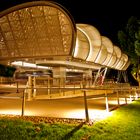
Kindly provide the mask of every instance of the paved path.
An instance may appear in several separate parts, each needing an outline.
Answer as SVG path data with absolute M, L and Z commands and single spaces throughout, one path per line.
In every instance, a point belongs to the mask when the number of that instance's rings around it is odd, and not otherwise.
M 85 112 L 84 101 L 83 97 L 76 97 L 74 98 L 53 99 L 46 99 L 27 101 L 25 103 L 25 115 L 38 116 L 56 117 L 63 118 L 85 118 Z M 4 99 L 0 99 L 0 113 L 3 114 L 16 114 L 20 115 L 21 114 L 22 104 L 22 99 L 6 99 L 2 98 Z M 105 98 L 94 99 L 90 98 L 92 99 L 88 99 L 88 108 L 89 116 L 90 118 L 103 117 L 102 115 L 106 114 L 106 109 Z M 109 107 L 111 108 L 116 106 L 117 102 L 116 100 L 112 98 L 109 102 Z
M 53 99 L 36 99 L 29 101 L 26 100 L 25 105 L 25 109 L 24 113 L 25 115 L 40 116 L 54 117 L 65 118 L 79 118 L 77 119 L 83 118 L 81 119 L 85 118 L 85 113 L 84 98 L 83 96 L 81 97 L 76 97 Z M 16 92 L 12 89 L 9 93 L 0 94 L 0 114 L 15 114 L 20 115 L 22 111 L 22 93 L 24 92 L 18 93 L 14 93 Z M 93 98 L 93 96 L 89 96 L 86 98 L 88 98 L 87 102 L 88 104 L 88 109 L 89 117 L 94 119 L 95 118 L 103 117 L 107 114 L 106 111 L 106 104 L 105 99 L 106 98 L 102 97 Z M 112 94 L 112 97 L 109 98 L 109 107 L 110 109 L 116 106 L 117 105 L 117 101 L 115 96 L 114 98 Z M 123 104 L 125 103 L 124 99 L 120 99 L 121 102 L 119 103 Z

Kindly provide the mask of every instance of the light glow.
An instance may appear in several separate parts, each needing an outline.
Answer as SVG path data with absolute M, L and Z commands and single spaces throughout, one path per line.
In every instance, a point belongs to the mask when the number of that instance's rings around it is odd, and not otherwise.
M 0 114 L 11 115 L 21 115 L 22 114 L 21 109 L 2 109 L 4 110 L 0 110 Z M 30 110 L 29 110 L 26 109 L 25 113 L 23 114 L 25 115 L 32 116 L 36 114 L 32 111 Z
M 83 70 L 77 69 L 66 69 L 66 72 L 79 72 L 83 73 Z
M 78 55 L 78 38 L 76 38 L 76 44 L 74 53 L 74 57 L 77 57 Z
M 101 48 L 99 52 L 99 53 L 95 61 L 95 63 L 99 63 L 98 62 L 101 58 L 102 53 L 101 55 Z
M 77 27 L 81 32 L 85 34 L 85 35 L 88 39 L 90 47 L 89 54 L 86 60 L 88 61 L 92 61 L 93 51 L 94 53 L 91 40 L 85 31 L 78 27 Z
M 89 115 L 89 119 L 92 120 L 99 121 L 97 120 L 102 120 L 112 115 L 112 112 L 106 112 L 106 110 L 101 110 L 89 109 L 88 111 Z M 82 119 L 86 119 L 85 116 L 85 110 L 83 109 L 76 109 L 71 111 L 70 111 L 64 114 L 63 113 L 63 118 L 67 118 Z M 0 114 L 9 115 L 21 115 L 21 113 L 22 113 L 20 109 L 3 109 L 5 110 L 0 110 Z M 36 113 L 33 111 L 26 109 L 25 114 L 24 112 L 25 117 L 26 115 L 29 116 L 35 116 Z
M 0 114 L 13 115 L 21 115 L 21 111 L 17 109 L 6 109 L 4 110 L 0 110 Z
M 106 112 L 106 110 L 102 110 L 88 109 L 89 117 L 89 119 L 97 120 L 101 120 L 106 118 L 112 115 L 112 112 Z M 83 109 L 77 109 L 73 110 L 67 113 L 65 113 L 65 117 L 68 118 L 83 119 L 85 119 L 85 110 Z
M 15 61 L 11 63 L 12 65 L 24 67 L 34 68 L 45 69 L 50 69 L 50 67 L 42 66 L 37 65 L 33 63 L 29 63 L 21 61 Z

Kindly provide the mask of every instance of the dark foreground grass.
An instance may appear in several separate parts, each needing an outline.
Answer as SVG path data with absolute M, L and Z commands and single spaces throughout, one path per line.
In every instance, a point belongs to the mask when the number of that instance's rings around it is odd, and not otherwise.
M 76 124 L 65 124 L 59 123 L 55 124 L 37 123 L 29 122 L 18 119 L 13 120 L 7 119 L 0 119 L 0 140 L 140 140 L 140 100 L 136 100 L 138 101 L 135 101 L 131 104 L 124 106 L 121 107 L 115 111 L 113 111 L 113 115 L 110 117 L 106 119 L 99 122 L 97 122 L 91 126 L 86 125 L 82 123 Z

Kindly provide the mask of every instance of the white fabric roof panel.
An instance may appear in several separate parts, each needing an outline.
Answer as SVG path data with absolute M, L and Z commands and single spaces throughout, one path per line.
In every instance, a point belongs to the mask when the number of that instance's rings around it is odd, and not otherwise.
M 116 55 L 117 59 L 115 63 L 112 67 L 115 68 L 118 64 L 121 58 L 122 54 L 120 48 L 118 46 L 114 46 L 114 50 L 116 53 Z
M 113 53 L 110 60 L 109 59 L 109 63 L 107 65 L 108 67 L 112 67 L 115 63 L 117 60 L 116 53 L 114 51 Z
M 121 61 L 120 59 L 119 63 L 116 67 L 116 68 L 121 70 L 126 64 L 128 60 L 128 56 L 127 55 L 123 53 L 121 57 Z
M 111 61 L 111 57 L 113 53 L 113 45 L 112 41 L 108 38 L 104 36 L 101 36 L 102 41 L 102 45 L 104 45 L 107 49 L 107 53 L 108 51 L 107 56 L 104 62 L 103 61 L 103 65 L 107 65 L 109 62 L 110 59 Z
M 103 63 L 106 59 L 108 54 L 107 49 L 104 45 L 101 45 L 101 48 L 99 52 L 95 61 L 95 63 L 98 63 L 102 65 Z
M 89 54 L 86 60 L 86 61 L 95 62 L 95 58 L 96 59 L 101 47 L 101 37 L 99 31 L 93 26 L 86 24 L 76 24 L 76 27 L 84 33 L 87 37 L 90 43 L 90 47 Z
M 77 28 L 77 33 L 76 44 L 74 52 L 74 57 L 79 59 L 86 60 L 89 54 L 90 48 L 90 43 L 86 35 L 78 29 Z
M 128 62 L 123 66 L 121 70 L 126 70 L 130 64 L 130 61 L 126 61 Z
M 77 39 L 75 49 L 76 53 L 74 53 L 74 57 L 77 58 L 99 64 L 102 66 L 106 66 L 111 68 L 121 70 L 122 67 L 127 63 L 128 59 L 127 58 L 124 62 L 124 56 L 122 56 L 122 53 L 119 47 L 114 45 L 113 44 L 111 40 L 107 37 L 105 36 L 101 36 L 98 30 L 93 26 L 86 24 L 76 24 L 77 30 Z M 82 32 L 83 34 L 83 35 L 81 34 Z M 85 59 L 86 58 L 88 59 Z
M 109 53 L 113 53 L 113 44 L 111 40 L 107 37 L 105 36 L 101 36 L 102 42 L 103 45 L 106 46 L 107 50 Z

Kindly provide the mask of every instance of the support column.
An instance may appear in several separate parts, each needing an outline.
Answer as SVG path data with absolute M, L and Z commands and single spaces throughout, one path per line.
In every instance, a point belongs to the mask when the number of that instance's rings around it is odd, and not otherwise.
M 86 122 L 89 122 L 89 118 L 88 109 L 87 101 L 86 92 L 84 89 L 84 100 L 85 110 Z
M 102 82 L 103 85 L 104 81 L 107 71 L 107 66 L 104 70 Z
M 86 86 L 90 87 L 92 84 L 92 70 L 85 70 L 83 74 L 83 78 Z
M 93 84 L 93 86 L 95 86 L 100 75 L 100 73 L 101 69 L 100 68 L 96 74 Z
M 28 87 L 27 92 L 28 90 L 27 95 L 28 93 L 27 98 L 29 100 L 31 100 L 33 95 L 33 83 L 32 76 L 28 76 Z
M 103 85 L 106 74 L 107 70 L 107 67 L 106 67 L 101 70 L 100 68 L 98 71 L 94 80 L 93 86 L 94 85 L 95 87 L 96 84 L 101 85 Z
M 36 96 L 36 77 L 33 77 L 33 89 L 34 87 L 33 92 L 33 98 L 37 97 Z
M 66 78 L 66 68 L 64 67 L 54 67 L 53 70 L 53 86 L 64 87 Z
M 105 92 L 105 96 L 106 108 L 106 112 L 109 112 L 109 107 L 108 98 L 107 91 Z

